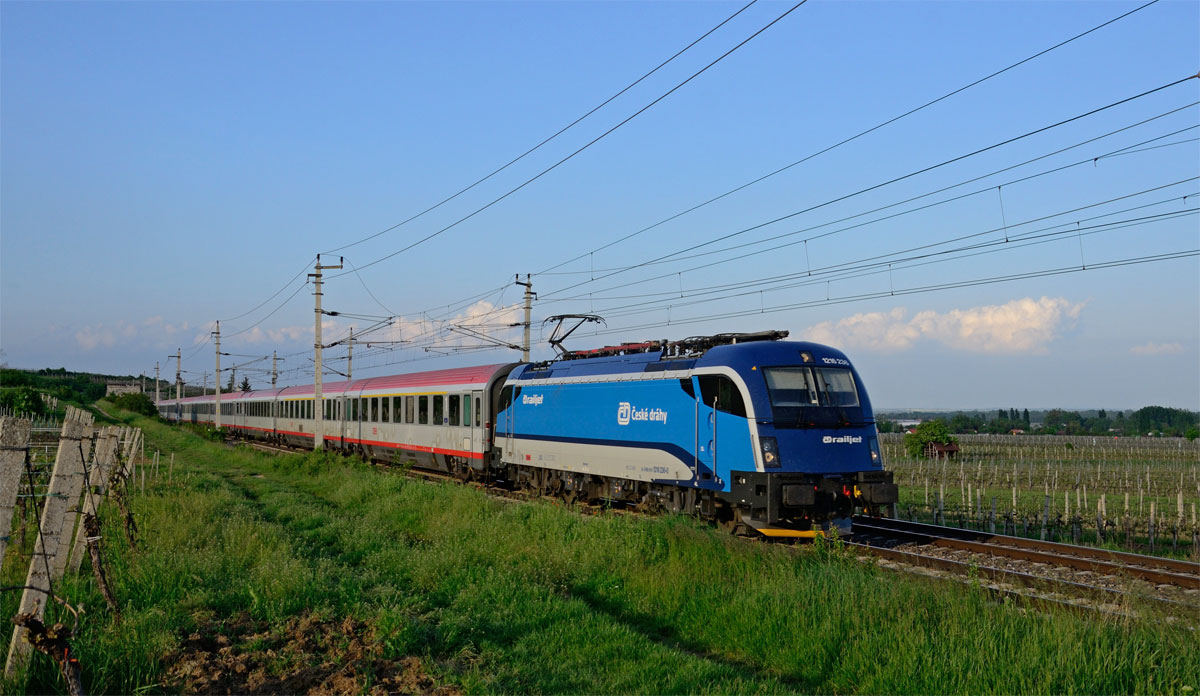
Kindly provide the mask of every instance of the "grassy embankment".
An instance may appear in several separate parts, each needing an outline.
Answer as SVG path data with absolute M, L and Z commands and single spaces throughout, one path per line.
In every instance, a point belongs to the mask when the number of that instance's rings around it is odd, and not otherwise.
M 186 431 L 138 419 L 151 449 L 177 453 L 173 481 L 150 484 L 133 500 L 142 542 L 130 552 L 113 515 L 108 515 L 105 539 L 111 580 L 125 617 L 113 623 L 88 575 L 69 581 L 60 591 L 89 608 L 74 642 L 90 693 L 149 693 L 187 690 L 302 691 L 315 686 L 339 692 L 366 692 L 374 685 L 409 691 L 442 687 L 469 692 L 667 693 L 671 692 L 988 693 L 1185 693 L 1200 685 L 1200 650 L 1192 633 L 1160 624 L 1031 611 L 994 603 L 978 588 L 924 581 L 867 566 L 829 546 L 802 551 L 733 541 L 686 518 L 646 520 L 619 516 L 586 517 L 548 504 L 499 503 L 470 488 L 422 482 L 339 457 L 276 456 L 225 448 Z M 62 690 L 50 661 L 39 654 L 28 678 L 0 686 L 6 693 Z M 396 682 L 397 664 L 420 665 L 422 680 Z M 4 584 L 19 583 L 11 557 L 4 570 Z M 18 593 L 3 594 L 3 611 L 11 615 Z

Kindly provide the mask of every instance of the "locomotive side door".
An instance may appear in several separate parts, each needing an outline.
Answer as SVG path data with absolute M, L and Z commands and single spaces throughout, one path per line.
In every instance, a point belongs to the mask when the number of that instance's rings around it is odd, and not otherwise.
M 696 454 L 695 458 L 696 466 L 693 475 L 696 483 L 711 479 L 715 470 L 716 460 L 717 433 L 715 403 L 705 403 L 704 392 L 700 387 L 700 377 L 694 377 L 695 383 Z

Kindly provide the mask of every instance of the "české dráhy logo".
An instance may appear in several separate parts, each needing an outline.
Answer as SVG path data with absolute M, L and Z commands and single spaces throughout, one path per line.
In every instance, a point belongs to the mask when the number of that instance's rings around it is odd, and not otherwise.
M 643 408 L 639 409 L 632 406 L 630 402 L 620 402 L 618 407 L 617 416 L 617 421 L 619 425 L 624 426 L 629 425 L 631 421 L 652 422 L 656 422 L 664 424 L 667 422 L 667 412 L 660 408 Z

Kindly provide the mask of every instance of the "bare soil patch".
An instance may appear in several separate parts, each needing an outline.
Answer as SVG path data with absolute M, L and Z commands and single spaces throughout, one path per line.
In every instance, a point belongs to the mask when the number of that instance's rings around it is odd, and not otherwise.
M 428 694 L 436 696 L 458 696 L 461 692 L 457 687 L 440 685 L 425 671 L 421 657 L 406 657 L 396 661 L 381 658 L 382 647 L 372 626 L 351 618 L 331 619 L 306 614 L 288 620 L 285 625 L 273 629 L 265 624 L 253 622 L 245 615 L 207 626 L 183 640 L 179 649 L 168 657 L 168 684 L 187 694 L 309 694 L 313 696 L 329 696 L 345 694 Z

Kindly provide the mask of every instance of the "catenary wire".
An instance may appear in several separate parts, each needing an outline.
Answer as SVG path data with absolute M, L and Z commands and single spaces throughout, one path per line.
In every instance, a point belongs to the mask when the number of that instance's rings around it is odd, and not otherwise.
M 705 72 L 780 21 L 809 0 L 800 0 L 770 22 L 708 64 L 637 111 L 584 145 L 509 191 L 465 216 L 393 252 L 359 267 L 358 270 L 362 270 L 392 258 L 446 232 L 509 197 L 576 156 L 663 100 Z M 330 277 L 339 277 L 343 273 Z
M 670 258 L 798 216 L 937 169 L 1090 116 L 1179 85 L 1193 79 L 1197 79 L 1200 75 L 1188 76 L 1159 86 L 1054 123 L 955 157 L 864 188 L 752 226 L 711 239 L 621 270 L 606 274 L 545 293 L 541 297 L 550 297 L 562 292 L 578 287 L 665 259 Z
M 618 239 L 543 270 L 539 275 L 551 271 L 639 235 L 763 181 L 821 155 L 916 113 L 1064 46 L 1155 4 L 1158 0 L 1151 1 L 1061 42 L 947 93 L 908 111 L 889 119 L 784 166 L 648 226 L 628 234 Z
M 508 162 L 467 186 L 437 203 L 406 219 L 381 231 L 358 240 L 323 253 L 331 254 L 357 245 L 399 228 L 417 219 L 466 193 L 510 167 L 550 142 L 651 76 L 755 4 L 757 0 L 751 1 L 649 71 L 573 121 Z

